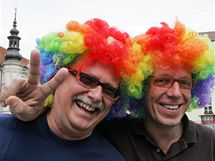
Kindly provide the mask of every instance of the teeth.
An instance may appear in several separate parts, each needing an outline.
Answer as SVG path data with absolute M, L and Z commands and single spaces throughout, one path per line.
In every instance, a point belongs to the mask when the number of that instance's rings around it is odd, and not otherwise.
M 162 105 L 162 107 L 173 110 L 175 110 L 179 108 L 179 105 Z
M 95 107 L 93 107 L 89 105 L 84 103 L 85 102 L 76 101 L 77 104 L 81 107 L 88 111 L 93 112 L 95 111 Z

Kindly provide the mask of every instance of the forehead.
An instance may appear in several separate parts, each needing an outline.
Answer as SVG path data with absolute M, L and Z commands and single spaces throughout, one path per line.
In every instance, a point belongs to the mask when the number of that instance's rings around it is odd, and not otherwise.
M 154 69 L 153 75 L 156 76 L 167 76 L 175 78 L 179 78 L 184 77 L 191 78 L 191 73 L 183 67 L 166 67 L 156 66 Z

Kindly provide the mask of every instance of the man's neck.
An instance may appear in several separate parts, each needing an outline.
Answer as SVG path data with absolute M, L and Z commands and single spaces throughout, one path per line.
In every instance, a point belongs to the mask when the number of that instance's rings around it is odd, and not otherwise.
M 92 131 L 88 131 L 84 132 L 84 131 L 77 130 L 74 128 L 70 127 L 70 129 L 67 128 L 62 125 L 59 125 L 58 120 L 57 122 L 57 118 L 56 120 L 54 116 L 50 111 L 47 116 L 48 125 L 51 131 L 56 135 L 61 138 L 65 140 L 75 141 L 76 140 L 80 140 L 84 139 L 88 137 L 92 134 Z
M 147 131 L 164 153 L 167 153 L 171 145 L 180 139 L 182 135 L 183 130 L 183 126 L 182 122 L 179 124 L 173 127 L 173 126 L 171 127 L 159 125 L 151 120 L 145 119 L 144 122 L 145 127 Z

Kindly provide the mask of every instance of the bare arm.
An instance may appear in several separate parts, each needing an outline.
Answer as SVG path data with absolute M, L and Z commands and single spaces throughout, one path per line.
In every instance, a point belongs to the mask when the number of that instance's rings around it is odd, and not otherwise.
M 10 110 L 12 114 L 13 114 L 18 118 L 24 121 L 29 121 L 34 119 L 41 114 L 44 110 L 43 104 L 47 96 L 55 91 L 58 86 L 63 82 L 66 77 L 68 73 L 67 69 L 63 68 L 59 70 L 55 76 L 49 81 L 41 86 L 40 81 L 40 56 L 39 51 L 35 50 L 34 49 L 31 53 L 30 62 L 30 69 L 28 78 L 24 80 L 24 79 L 13 80 L 10 85 L 4 85 L 2 89 L 2 92 L 0 98 L 0 103 L 4 106 L 9 105 Z

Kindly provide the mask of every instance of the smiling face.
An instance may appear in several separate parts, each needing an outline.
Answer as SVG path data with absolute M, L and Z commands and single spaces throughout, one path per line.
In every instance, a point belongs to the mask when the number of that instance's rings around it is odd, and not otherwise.
M 145 116 L 147 121 L 152 124 L 171 127 L 179 125 L 183 116 L 185 113 L 190 103 L 191 97 L 191 89 L 182 88 L 184 87 L 182 86 L 188 87 L 190 82 L 192 82 L 191 74 L 186 70 L 182 68 L 178 68 L 170 69 L 172 68 L 164 69 L 156 67 L 154 72 L 153 75 L 152 79 L 149 80 L 149 87 L 147 92 L 146 93 L 146 101 L 145 110 L 146 114 Z M 170 84 L 169 87 L 163 85 L 166 84 Z M 187 82 L 188 80 L 188 84 L 186 84 Z M 170 82 L 168 81 L 171 80 Z
M 54 133 L 63 138 L 72 140 L 77 139 L 85 138 L 91 134 L 95 126 L 107 115 L 114 101 L 106 96 L 103 92 L 103 88 L 100 84 L 93 88 L 88 88 L 79 82 L 78 82 L 76 77 L 72 74 L 69 74 L 64 82 L 59 86 L 55 92 L 54 99 L 54 104 L 48 116 L 48 122 L 50 127 Z M 111 86 L 115 88 L 119 88 L 119 84 L 120 80 L 115 76 L 112 68 L 102 65 L 98 63 L 94 63 L 82 71 L 80 71 L 96 78 L 101 84 L 106 83 Z

